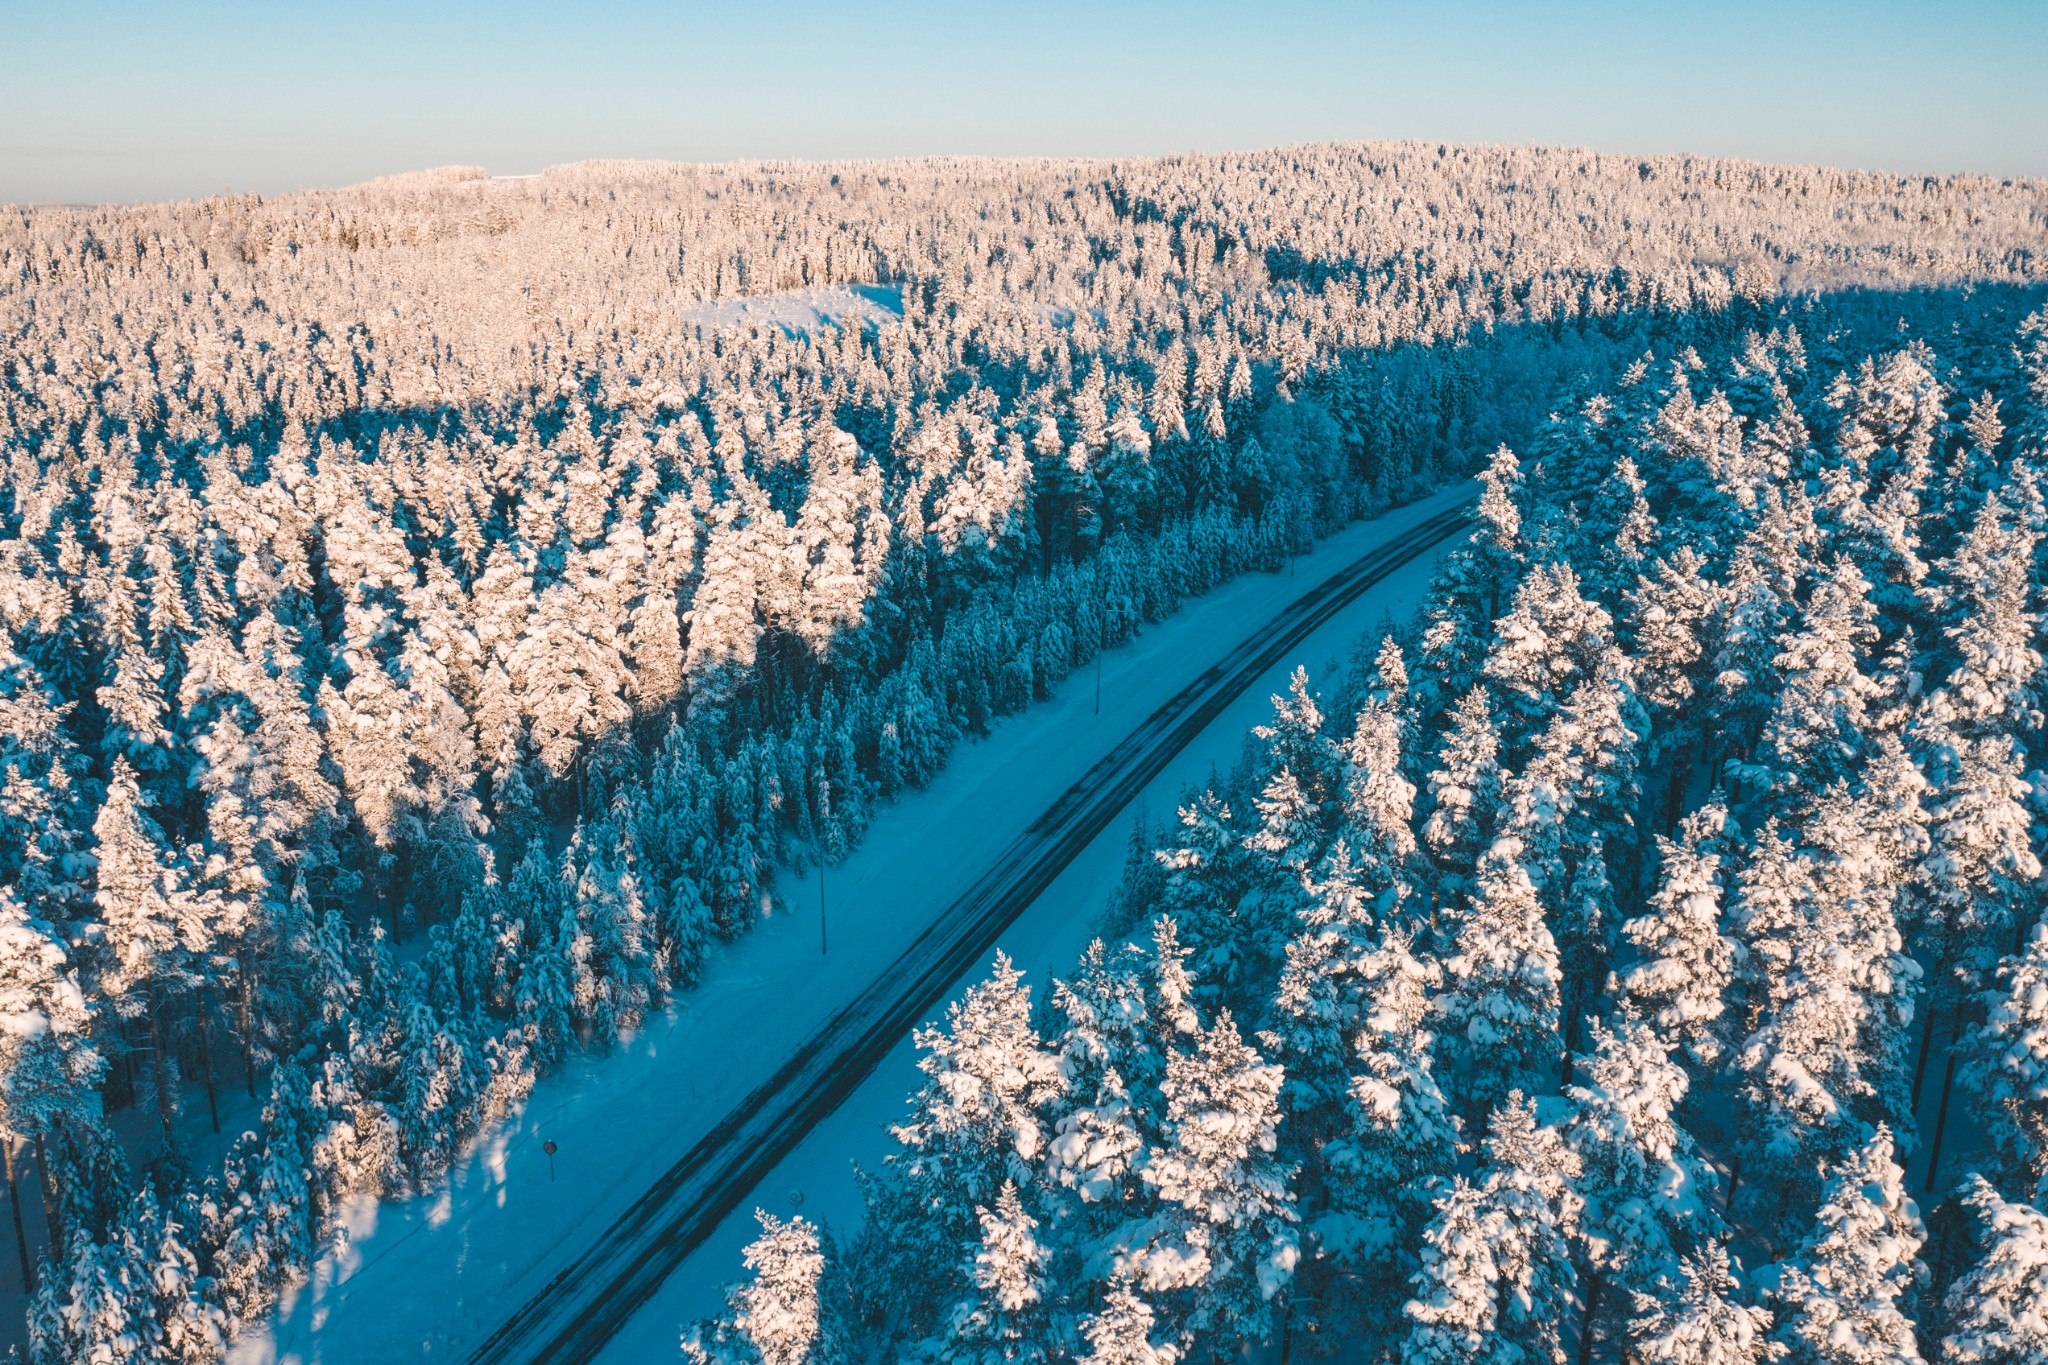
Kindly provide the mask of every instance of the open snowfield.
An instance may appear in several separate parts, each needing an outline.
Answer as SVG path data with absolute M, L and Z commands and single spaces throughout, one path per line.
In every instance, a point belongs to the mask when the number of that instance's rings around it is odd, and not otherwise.
M 816 875 L 780 882 L 787 909 L 714 958 L 702 987 L 609 1058 L 581 1056 L 540 1084 L 522 1112 L 475 1147 L 442 1190 L 413 1200 L 355 1208 L 349 1250 L 317 1267 L 312 1283 L 289 1299 L 269 1330 L 247 1334 L 232 1357 L 245 1365 L 439 1358 L 468 1347 L 515 1308 L 883 966 L 968 885 L 983 865 L 1115 742 L 1273 612 L 1377 543 L 1468 495 L 1462 486 L 1332 536 L 1288 573 L 1248 575 L 1213 592 L 1103 659 L 1101 715 L 1095 715 L 1092 671 L 1078 672 L 1055 698 L 1001 724 L 987 740 L 963 745 L 934 784 L 880 813 L 861 849 L 825 876 L 830 951 L 821 959 Z M 786 1212 L 792 1190 L 804 1192 L 806 1212 L 843 1229 L 858 1210 L 849 1161 L 876 1161 L 916 1075 L 909 1040 L 761 1189 L 757 1202 Z M 1413 609 L 1435 559 L 1426 555 L 1367 592 L 1209 726 L 1132 805 L 1160 816 L 1186 784 L 1234 760 L 1246 728 L 1264 716 L 1295 661 L 1318 671 L 1378 620 Z M 1085 945 L 1120 867 L 1131 814 L 1122 814 L 1005 936 L 1003 945 L 1038 985 Z M 736 1275 L 753 1220 L 741 1213 L 704 1246 L 605 1359 L 671 1359 L 678 1324 L 716 1307 L 718 1286 Z M 552 1179 L 542 1142 L 556 1142 Z
M 903 317 L 901 286 L 876 284 L 799 289 L 759 295 L 712 300 L 685 310 L 682 319 L 716 329 L 750 324 L 781 329 L 785 334 L 797 334 L 850 317 L 865 322 L 895 322 Z

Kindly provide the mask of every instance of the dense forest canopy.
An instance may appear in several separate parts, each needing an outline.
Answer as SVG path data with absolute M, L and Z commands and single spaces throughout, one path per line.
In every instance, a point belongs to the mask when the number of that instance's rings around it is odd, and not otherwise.
M 698 978 L 708 942 L 742 933 L 763 908 L 773 866 L 840 857 L 891 794 L 932 777 L 957 739 L 1047 693 L 1077 664 L 1215 583 L 1480 464 L 1505 440 L 1546 463 L 1565 446 L 1620 546 L 1652 544 L 1608 474 L 1658 478 L 1633 426 L 1599 414 L 1648 403 L 1698 460 L 1746 461 L 1728 536 L 1797 480 L 1852 531 L 1884 610 L 1914 610 L 1940 545 L 1982 501 L 1929 491 L 1959 436 L 1990 480 L 2039 443 L 2048 363 L 2020 326 L 2047 277 L 2048 185 L 1537 150 L 1374 143 L 1156 160 L 569 166 L 517 181 L 450 169 L 323 193 L 0 214 L 0 999 L 0 1124 L 43 1198 L 16 1242 L 43 1269 L 28 1324 L 33 1355 L 207 1360 L 334 1241 L 344 1197 L 421 1190 L 573 1046 L 599 1046 Z M 1590 670 L 1635 561 L 1590 567 L 1504 531 L 1470 560 L 1486 608 L 1436 642 L 1443 677 L 1488 659 L 1489 625 L 1534 584 L 1582 603 Z M 1812 465 L 1862 387 L 1919 415 L 1926 439 Z M 829 294 L 850 285 L 889 302 L 857 313 L 714 326 L 720 300 Z M 184 1138 L 231 1086 L 266 1096 L 260 1120 L 216 1170 Z M 1490 813 L 1444 789 L 1420 837 L 1464 849 Z M 1507 753 L 1550 723 L 1542 688 L 1503 680 Z M 1821 591 L 1787 567 L 1753 627 L 1765 639 Z M 1515 897 L 1516 873 L 1459 853 L 1451 876 Z M 1988 946 L 1959 941 L 1937 970 L 1997 975 Z M 1209 1022 L 1218 1064 L 1262 1077 L 1237 1034 Z M 1474 1131 L 1513 1075 L 1453 1098 Z M 1514 496 L 1496 460 L 1493 516 Z
M 1476 529 L 1443 563 L 1418 618 L 1360 648 L 1320 692 L 1300 669 L 1231 772 L 1186 793 L 1174 820 L 1138 834 L 1102 940 L 1039 990 L 1005 958 L 917 1037 L 924 1076 L 879 1170 L 862 1174 L 865 1214 L 850 1244 L 766 1214 L 726 1313 L 684 1332 L 686 1361 L 1200 1362 L 1238 1359 L 1261 1342 L 1301 1358 L 1371 1361 L 2040 1365 L 2048 1349 L 2048 940 L 2041 858 L 2048 822 L 2042 705 L 2048 598 L 2048 308 L 2019 319 L 1979 303 L 1945 332 L 1959 365 L 1913 334 L 1826 369 L 1793 331 L 1752 332 L 1721 354 L 1681 346 L 1558 408 L 1520 459 L 1503 448 L 1483 471 Z

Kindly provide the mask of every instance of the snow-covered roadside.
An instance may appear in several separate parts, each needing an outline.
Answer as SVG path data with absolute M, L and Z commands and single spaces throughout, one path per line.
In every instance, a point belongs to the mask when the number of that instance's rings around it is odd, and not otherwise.
M 1347 661 L 1357 640 L 1388 617 L 1405 618 L 1420 602 L 1437 557 L 1427 554 L 1369 590 L 1244 693 L 1177 756 L 1003 935 L 999 946 L 1023 971 L 1037 1001 L 1054 975 L 1064 975 L 1099 927 L 1106 901 L 1121 876 L 1131 822 L 1141 812 L 1153 822 L 1167 816 L 1188 786 L 1237 760 L 1248 729 L 1271 718 L 1273 694 L 1284 691 L 1294 666 L 1306 664 L 1319 691 L 1337 681 L 1329 666 Z M 679 1328 L 720 1308 L 722 1286 L 741 1277 L 741 1251 L 758 1233 L 753 1207 L 786 1216 L 793 1206 L 841 1234 L 851 1234 L 860 1217 L 860 1201 L 851 1173 L 855 1161 L 873 1169 L 892 1147 L 885 1126 L 903 1120 L 906 1096 L 920 1083 L 916 1051 L 907 1037 L 864 1084 L 758 1187 L 749 1203 L 722 1224 L 598 1358 L 607 1365 L 675 1359 Z M 986 961 L 952 986 L 949 1002 L 987 975 Z M 929 1012 L 933 1020 L 944 1016 L 943 1004 Z
M 283 1307 L 271 1331 L 252 1333 L 236 1348 L 236 1361 L 362 1361 L 440 1356 L 469 1344 L 515 1307 L 891 959 L 1102 752 L 1284 604 L 1380 542 L 1467 495 L 1456 488 L 1344 531 L 1299 560 L 1294 574 L 1250 575 L 1223 586 L 1103 659 L 1101 715 L 1095 714 L 1093 670 L 1082 670 L 1055 698 L 1001 724 L 988 740 L 962 746 L 934 785 L 881 811 L 860 851 L 825 875 L 831 952 L 820 957 L 816 876 L 780 886 L 791 910 L 764 923 L 709 964 L 707 983 L 611 1058 L 580 1057 L 539 1086 L 525 1110 L 477 1146 L 441 1191 L 418 1199 L 356 1208 L 352 1246 Z M 1100 896 L 1071 882 L 1086 867 L 1113 879 L 1126 829 L 1115 825 L 1025 918 L 1071 924 L 1073 945 L 1019 954 L 1035 973 L 1056 961 L 1063 969 L 1095 916 Z M 1163 809 L 1184 782 L 1233 757 L 1244 728 L 1268 706 L 1264 685 L 1226 712 L 1141 799 Z M 1406 609 L 1428 577 L 1426 558 L 1364 595 L 1298 655 L 1318 663 L 1388 611 Z M 716 1284 L 738 1264 L 723 1235 L 675 1283 Z M 863 1113 L 869 1092 L 889 1096 L 888 1118 L 908 1086 L 894 1060 L 851 1108 Z M 1010 937 L 1025 945 L 1035 932 L 1020 924 Z M 542 1142 L 556 1143 L 552 1180 Z

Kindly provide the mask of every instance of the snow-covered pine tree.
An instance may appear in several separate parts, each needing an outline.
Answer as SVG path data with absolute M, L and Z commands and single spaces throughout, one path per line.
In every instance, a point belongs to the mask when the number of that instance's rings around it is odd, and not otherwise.
M 1592 1053 L 1580 1061 L 1581 1082 L 1565 1092 L 1574 1108 L 1562 1131 L 1582 1167 L 1577 1187 L 1584 1203 L 1578 1231 L 1585 1258 L 1585 1311 L 1581 1331 L 1605 1332 L 1615 1315 L 1670 1281 L 1682 1259 L 1709 1245 L 1721 1233 L 1716 1178 L 1675 1115 L 1688 1086 L 1685 1071 L 1672 1059 L 1670 1042 L 1648 1023 L 1625 1017 L 1611 1030 L 1596 1021 L 1591 1030 Z
M 1864 668 L 1877 635 L 1869 585 L 1852 560 L 1840 558 L 1814 587 L 1794 632 L 1774 662 L 1784 684 L 1760 741 L 1755 762 L 1732 769 L 1735 778 L 1769 795 L 1774 812 L 1789 813 L 1798 810 L 1800 793 L 1816 793 L 1851 778 L 1872 737 L 1868 706 L 1874 687 Z
M 1489 622 L 1502 615 L 1510 586 L 1520 580 L 1527 562 L 1519 504 L 1525 485 L 1518 457 L 1504 444 L 1493 452 L 1479 478 L 1483 489 L 1474 513 L 1477 525 L 1447 577 L 1478 608 L 1481 620 Z
M 1279 858 L 1306 857 L 1310 851 L 1296 840 L 1301 831 L 1281 823 L 1304 815 L 1304 794 L 1290 776 L 1275 794 L 1271 809 L 1277 823 L 1242 834 L 1231 805 L 1214 791 L 1205 789 L 1179 807 L 1175 845 L 1159 850 L 1156 857 L 1166 874 L 1156 911 L 1172 921 L 1205 984 L 1251 976 L 1265 953 L 1279 954 L 1298 911 L 1298 871 L 1284 861 L 1260 869 L 1250 849 L 1251 840 L 1270 832 Z M 1262 873 L 1279 896 L 1255 895 Z
M 1140 1175 L 1161 1200 L 1158 1213 L 1130 1233 L 1120 1263 L 1139 1272 L 1147 1292 L 1160 1297 L 1183 1338 L 1206 1336 L 1223 1324 L 1246 1340 L 1264 1340 L 1272 1325 L 1275 1299 L 1288 1288 L 1300 1253 L 1290 1169 L 1277 1157 L 1281 1068 L 1263 1061 L 1243 1040 L 1227 1011 L 1200 1035 L 1193 1051 L 1172 1051 L 1161 1088 L 1165 1103 L 1163 1145 L 1151 1151 Z
M 1905 1314 L 1906 1296 L 1924 1272 L 1915 1258 L 1925 1238 L 1916 1207 L 1905 1193 L 1890 1131 L 1880 1126 L 1870 1140 L 1831 1171 L 1814 1225 L 1800 1250 L 1783 1264 L 1775 1298 L 1779 1306 L 1778 1336 L 1794 1365 L 1915 1365 L 1921 1359 L 1911 1323 Z
M 1005 1181 L 1026 1185 L 1047 1151 L 1045 1106 L 1064 1086 L 1057 1059 L 1032 1029 L 1029 990 L 1008 958 L 998 953 L 990 976 L 948 1007 L 946 1027 L 921 1029 L 915 1034 L 926 1082 L 912 1099 L 908 1119 L 890 1130 L 901 1149 L 886 1158 L 883 1170 L 865 1183 L 866 1218 L 853 1263 L 863 1301 L 895 1316 L 904 1331 L 922 1336 L 937 1327 L 940 1316 L 972 1289 L 959 1252 L 979 1237 L 978 1209 L 997 1199 Z
M 203 1275 L 186 1234 L 198 1211 L 192 1198 L 159 1199 L 153 1183 L 147 1180 L 132 1200 L 122 1232 L 122 1246 L 134 1259 L 142 1275 L 139 1315 L 145 1318 L 159 1346 L 149 1358 L 170 1365 L 209 1365 L 223 1356 L 231 1325 L 212 1285 Z
M 1682 545 L 1650 566 L 1626 596 L 1627 609 L 1622 618 L 1623 641 L 1636 670 L 1638 692 L 1654 724 L 1645 767 L 1663 778 L 1662 828 L 1668 830 L 1678 814 L 1685 787 L 1703 750 L 1699 702 L 1710 688 L 1711 647 L 1716 643 L 1716 618 L 1721 606 L 1718 588 L 1701 553 L 1691 545 Z
M 725 1314 L 683 1332 L 682 1357 L 694 1365 L 834 1365 L 839 1358 L 837 1329 L 820 1297 L 820 1282 L 827 1268 L 817 1227 L 798 1216 L 784 1221 L 756 1209 L 762 1233 L 744 1252 L 744 1263 L 753 1279 L 729 1289 Z
M 1483 1189 L 1458 1175 L 1451 1189 L 1436 1201 L 1434 1217 L 1422 1236 L 1420 1268 L 1413 1277 L 1415 1294 L 1402 1308 L 1409 1323 L 1398 1358 L 1428 1365 L 1466 1365 L 1500 1356 L 1518 1361 L 1522 1355 L 1515 1345 L 1496 1346 L 1501 1323 L 1503 1255 L 1497 1245 L 1499 1220 L 1490 1212 Z
M 1627 1328 L 1630 1356 L 1644 1365 L 1766 1365 L 1783 1357 L 1786 1347 L 1771 1338 L 1772 1316 L 1767 1309 L 1742 1303 L 1737 1295 L 1738 1284 L 1725 1245 L 1712 1241 L 1696 1256 L 1682 1259 L 1675 1288 L 1663 1287 L 1656 1292 L 1635 1294 L 1635 1314 Z
M 1434 1003 L 1437 1019 L 1439 1079 L 1469 1127 L 1480 1126 L 1511 1092 L 1544 1093 L 1558 1075 L 1563 1046 L 1560 1030 L 1560 972 L 1556 945 L 1514 840 L 1499 840 L 1479 860 L 1471 903 L 1460 913 L 1451 956 L 1444 961 L 1445 987 Z
M 1048 1250 L 1039 1237 L 1039 1222 L 1025 1210 L 1015 1181 L 1004 1181 L 994 1208 L 976 1208 L 981 1230 L 979 1240 L 972 1246 L 969 1276 L 974 1292 L 955 1307 L 943 1331 L 918 1348 L 926 1358 L 966 1365 L 1032 1365 L 1052 1359 L 1052 1323 L 1046 1283 Z
M 173 1144 L 175 1101 L 172 1054 L 167 1044 L 162 1016 L 168 993 L 184 989 L 189 980 L 192 960 L 212 949 L 210 927 L 176 869 L 162 830 L 149 813 L 135 773 L 124 757 L 116 759 L 94 830 L 98 868 L 96 898 L 103 916 L 106 960 L 102 970 L 102 988 L 128 1017 L 142 1016 L 149 1024 L 154 1085 L 163 1141 Z
M 87 1037 L 90 1020 L 85 998 L 55 927 L 32 917 L 12 888 L 0 885 L 0 1140 L 11 1144 L 7 1165 L 12 1179 L 12 1142 L 47 1132 L 51 1124 L 66 1113 L 91 1108 L 85 1099 L 106 1065 Z
M 2048 1217 L 2027 1203 L 2004 1200 L 1989 1183 L 1978 1177 L 1969 1182 L 1967 1201 L 1981 1224 L 1982 1258 L 1950 1287 L 1944 1306 L 1946 1325 L 1939 1354 L 1940 1365 L 2039 1365 L 2048 1359 Z
M 1437 1215 L 1424 1234 L 1421 1269 L 1414 1279 L 1415 1295 L 1402 1310 L 1411 1324 L 1401 1346 L 1400 1359 L 1442 1365 L 1458 1362 L 1564 1361 L 1563 1339 L 1576 1282 L 1569 1241 L 1577 1223 L 1580 1201 L 1572 1186 L 1578 1172 L 1577 1158 L 1554 1130 L 1537 1125 L 1533 1105 L 1516 1092 L 1494 1113 L 1484 1145 L 1485 1169 L 1478 1185 L 1459 1177 L 1437 1204 Z
M 1366 1011 L 1357 1036 L 1350 1125 L 1319 1150 L 1325 1207 L 1305 1211 L 1312 1259 L 1302 1270 L 1304 1285 L 1320 1287 L 1319 1328 L 1333 1339 L 1364 1341 L 1371 1356 L 1393 1349 L 1402 1326 L 1384 1310 L 1404 1293 L 1418 1271 L 1422 1231 L 1430 1222 L 1435 1198 L 1451 1189 L 1459 1150 L 1459 1124 L 1435 1078 L 1432 1059 L 1434 1040 L 1428 1030 L 1430 994 L 1442 977 L 1435 960 L 1414 954 L 1405 931 L 1389 927 L 1381 943 L 1364 954 L 1356 968 Z
M 1310 807 L 1320 815 L 1327 805 L 1340 798 L 1345 757 L 1324 732 L 1324 715 L 1305 668 L 1297 666 L 1290 676 L 1287 695 L 1273 695 L 1274 718 L 1251 731 L 1266 747 L 1266 774 L 1290 773 Z
M 1277 1059 L 1289 1069 L 1288 1111 L 1302 1142 L 1316 1143 L 1333 1131 L 1350 1081 L 1352 1037 L 1357 1027 L 1362 1004 L 1357 977 L 1360 958 L 1370 944 L 1373 920 L 1345 839 L 1341 835 L 1308 885 L 1309 902 L 1300 913 L 1300 929 L 1288 943 L 1274 1001 L 1274 1031 L 1281 1044 Z
M 1048 1171 L 1059 1184 L 1074 1190 L 1085 1204 L 1119 1205 L 1135 1194 L 1134 1160 L 1142 1153 L 1155 1126 L 1157 1086 L 1164 1073 L 1164 1053 L 1155 1044 L 1141 953 L 1128 946 L 1112 954 L 1099 939 L 1086 950 L 1071 979 L 1055 983 L 1053 1005 L 1063 1023 L 1055 1042 L 1067 1110 L 1056 1118 L 1048 1150 Z
M 1605 838 L 1595 830 L 1584 848 L 1577 851 L 1571 876 L 1558 900 L 1554 934 L 1558 944 L 1561 973 L 1560 1006 L 1567 1068 L 1581 1044 L 1587 1020 L 1603 1006 L 1611 981 L 1619 918 L 1609 875 Z
M 1397 646 L 1390 640 L 1384 645 L 1376 672 L 1381 683 L 1357 715 L 1345 750 L 1344 827 L 1367 886 L 1376 893 L 1387 892 L 1381 914 L 1390 913 L 1406 898 L 1415 879 L 1417 843 L 1413 828 L 1416 787 L 1404 774 L 1407 721 L 1392 682 L 1397 676 L 1405 683 L 1405 671 Z
M 1726 995 L 1733 978 L 1734 947 L 1721 931 L 1722 847 L 1728 832 L 1728 812 L 1716 799 L 1684 818 L 1677 841 L 1657 838 L 1660 861 L 1659 881 L 1642 915 L 1628 921 L 1622 928 L 1639 961 L 1619 976 L 1618 988 L 1622 1013 L 1650 1021 L 1671 1048 L 1682 1048 L 1701 1066 L 1712 1066 L 1718 1059 L 1727 1038 L 1723 1020 Z
M 2048 922 L 2035 926 L 2023 953 L 2006 959 L 1998 972 L 1996 988 L 1989 994 L 1986 1016 L 1968 1040 L 1962 1078 L 1982 1103 L 1978 1111 L 1998 1159 L 2000 1183 L 2020 1196 L 2048 1203 Z
M 1606 609 L 1583 594 L 1577 574 L 1569 563 L 1559 562 L 1533 568 L 1515 593 L 1511 609 L 1496 624 L 1496 637 L 1485 663 L 1485 677 L 1502 710 L 1503 752 L 1510 767 L 1524 756 L 1523 746 L 1547 725 L 1580 683 L 1596 677 L 1614 658 L 1613 619 Z
M 1421 836 L 1437 868 L 1438 897 L 1455 899 L 1468 887 L 1478 859 L 1492 836 L 1500 799 L 1499 737 L 1493 721 L 1487 692 L 1477 685 L 1458 699 L 1434 769 L 1426 779 L 1431 806 Z
M 1152 1339 L 1157 1315 L 1140 1293 L 1134 1275 L 1120 1271 L 1112 1280 L 1099 1310 L 1083 1319 L 1080 1330 L 1088 1352 L 1078 1358 L 1082 1365 L 1174 1365 L 1182 1356 L 1172 1344 L 1158 1344 Z

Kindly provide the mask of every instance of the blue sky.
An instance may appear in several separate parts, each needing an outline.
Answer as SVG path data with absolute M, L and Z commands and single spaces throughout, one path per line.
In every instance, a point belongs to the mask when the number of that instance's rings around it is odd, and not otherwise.
M 1923 172 L 1967 171 L 2048 176 L 2048 0 L 1725 3 L 1314 3 L 1309 0 L 982 4 L 975 1 L 628 3 L 610 0 L 308 4 L 295 0 L 0 0 L 0 201 L 138 199 L 338 184 L 429 165 L 468 163 L 508 173 L 597 156 L 703 159 L 931 154 L 1139 154 L 1376 137 L 1575 144 L 1631 153 L 1679 150 Z

